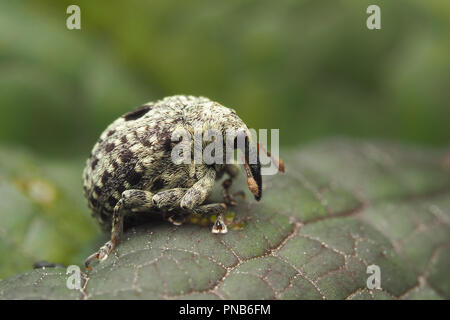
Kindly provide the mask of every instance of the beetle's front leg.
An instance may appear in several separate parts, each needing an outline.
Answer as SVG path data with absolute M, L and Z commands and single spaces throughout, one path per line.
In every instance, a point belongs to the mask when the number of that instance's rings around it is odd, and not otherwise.
M 180 204 L 181 208 L 203 215 L 208 214 L 216 214 L 216 220 L 211 231 L 214 233 L 227 233 L 227 228 L 223 220 L 223 216 L 227 208 L 226 204 L 222 203 L 217 203 L 202 205 L 203 202 L 208 198 L 212 191 L 216 176 L 216 171 L 212 169 L 208 169 L 202 178 L 191 187 L 186 193 L 182 199 Z
M 164 212 L 169 214 L 168 221 L 175 225 L 181 225 L 184 221 L 184 217 L 176 213 L 172 215 L 170 213 L 172 211 L 179 211 L 180 205 L 181 200 L 186 193 L 190 189 L 186 188 L 174 188 L 169 190 L 161 191 L 154 195 L 152 201 L 154 206 Z
M 159 208 L 168 211 L 180 209 L 188 213 L 194 213 L 203 215 L 210 214 L 216 214 L 217 218 L 212 230 L 213 233 L 227 233 L 227 228 L 223 221 L 223 215 L 226 211 L 227 206 L 223 203 L 217 203 L 202 205 L 211 193 L 215 182 L 216 175 L 216 171 L 208 167 L 203 167 L 199 169 L 200 173 L 203 169 L 204 172 L 200 179 L 190 188 L 178 188 L 162 191 L 154 195 L 153 200 L 154 205 Z M 173 217 L 169 217 L 169 221 L 177 225 L 182 223 L 181 222 L 173 219 Z
M 180 205 L 181 208 L 188 211 L 192 211 L 196 207 L 200 206 L 207 199 L 211 193 L 214 185 L 216 176 L 216 172 L 214 169 L 207 167 L 203 167 L 205 171 L 199 180 L 190 188 L 187 191 L 181 200 Z
M 190 189 L 186 188 L 174 188 L 172 189 L 165 190 L 157 193 L 153 196 L 152 201 L 154 206 L 164 211 L 171 211 L 175 209 L 180 208 L 180 204 L 181 200 L 186 193 Z
M 223 234 L 227 233 L 227 226 L 225 225 L 223 217 L 227 209 L 227 208 L 226 204 L 222 203 L 212 203 L 214 204 L 210 204 L 202 205 L 196 208 L 194 208 L 193 212 L 197 214 L 204 215 L 216 214 L 216 219 L 211 231 L 213 233 L 219 234 L 217 233 Z
M 237 192 L 233 194 L 230 194 L 230 190 L 234 179 L 237 177 L 240 172 L 240 167 L 236 164 L 227 164 L 224 169 L 224 171 L 228 174 L 229 178 L 225 179 L 222 184 L 222 193 L 225 203 L 232 206 L 237 205 L 235 198 L 237 195 L 243 198 L 245 198 L 245 194 L 242 190 Z
M 88 267 L 91 261 L 97 259 L 101 261 L 105 260 L 113 249 L 120 243 L 123 232 L 123 223 L 125 212 L 138 212 L 149 211 L 153 206 L 152 197 L 153 199 L 153 194 L 148 191 L 138 190 L 132 189 L 134 190 L 127 190 L 123 192 L 121 198 L 114 207 L 113 214 L 111 235 L 111 239 L 95 253 L 88 257 L 85 261 L 85 266 Z

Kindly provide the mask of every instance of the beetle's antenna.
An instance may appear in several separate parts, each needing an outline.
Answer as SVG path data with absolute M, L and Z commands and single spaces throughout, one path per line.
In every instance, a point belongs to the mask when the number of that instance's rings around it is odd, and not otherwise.
M 258 146 L 258 157 L 259 155 L 259 150 L 260 148 L 266 153 L 268 157 L 270 157 L 275 164 L 279 171 L 283 173 L 285 172 L 285 167 L 284 163 L 282 159 L 271 155 L 271 153 L 264 148 L 262 144 L 263 143 L 258 143 L 257 148 Z

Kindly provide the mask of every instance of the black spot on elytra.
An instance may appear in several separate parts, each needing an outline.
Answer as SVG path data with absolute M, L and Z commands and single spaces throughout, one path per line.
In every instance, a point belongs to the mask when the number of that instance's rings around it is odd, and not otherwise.
M 98 195 L 101 195 L 102 191 L 100 187 L 98 186 L 94 186 L 94 190 L 93 188 L 94 192 Z
M 93 171 L 98 163 L 99 159 L 97 158 L 95 158 L 91 163 L 91 168 Z
M 113 135 L 116 131 L 114 130 L 110 130 L 107 134 L 108 137 Z
M 147 113 L 151 108 L 150 106 L 141 106 L 135 110 L 128 113 L 123 116 L 125 120 L 126 121 L 135 120 L 141 117 Z
M 102 176 L 101 179 L 102 183 L 105 184 L 108 182 L 108 181 L 112 176 L 109 172 L 105 171 Z
M 142 177 L 143 174 L 135 171 L 134 169 L 133 169 L 129 171 L 126 176 L 126 181 L 130 183 L 132 185 L 137 185 L 140 181 Z
M 115 145 L 114 143 L 110 143 L 105 146 L 105 150 L 106 152 L 110 152 L 114 149 Z
M 89 201 L 94 208 L 98 206 L 98 201 L 95 199 L 91 197 L 89 200 Z
M 105 209 L 100 212 L 100 217 L 103 222 L 107 221 L 109 219 L 110 215 L 108 214 L 108 210 L 105 210 Z
M 153 146 L 152 145 L 152 143 L 147 139 L 142 139 L 141 142 L 144 146 L 149 147 Z
M 166 185 L 166 181 L 165 180 L 161 178 L 157 178 L 153 183 L 151 187 L 151 191 L 157 191 L 161 189 Z
M 123 163 L 127 163 L 131 161 L 134 157 L 134 153 L 127 149 L 126 149 L 122 151 L 121 152 L 119 156 L 121 160 Z
M 107 201 L 108 201 L 108 203 L 110 206 L 114 208 L 118 201 L 118 199 L 114 198 L 116 197 L 110 196 Z
M 158 140 L 162 150 L 167 151 L 171 151 L 172 149 L 172 144 L 171 135 L 172 135 L 171 131 L 166 128 L 164 128 L 156 131 L 157 140 Z M 180 142 L 182 139 L 182 137 L 180 137 Z
M 173 151 L 172 150 L 173 148 L 176 144 L 171 141 L 170 139 L 165 139 L 167 140 L 163 141 L 162 145 L 162 149 L 167 152 Z
M 103 212 L 107 215 L 108 219 L 108 220 L 106 220 L 107 222 L 110 218 L 109 218 L 113 212 L 113 210 L 109 209 L 106 207 L 102 207 L 102 214 Z
M 117 190 L 120 195 L 126 190 L 126 187 L 123 185 L 119 185 L 121 186 L 118 186 Z
M 127 143 L 128 140 L 127 139 L 125 135 L 120 138 L 122 139 L 120 139 L 123 144 Z

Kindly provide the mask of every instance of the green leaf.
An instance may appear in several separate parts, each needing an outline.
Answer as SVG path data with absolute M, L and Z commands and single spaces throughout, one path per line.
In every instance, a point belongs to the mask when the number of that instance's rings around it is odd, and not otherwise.
M 83 287 L 80 291 L 65 289 L 65 270 L 60 268 L 31 271 L 0 281 L 0 298 L 30 298 L 131 299 L 135 298 L 196 299 L 429 299 L 450 299 L 450 281 L 448 272 L 450 264 L 450 181 L 449 154 L 444 151 L 416 148 L 377 142 L 371 143 L 352 141 L 333 140 L 282 153 L 287 168 L 285 174 L 264 177 L 263 201 L 256 203 L 247 192 L 247 199 L 232 209 L 235 214 L 226 235 L 213 235 L 200 219 L 177 227 L 163 221 L 158 221 L 129 230 L 117 250 L 104 261 L 83 272 Z M 378 265 L 381 272 L 381 289 L 367 290 L 367 265 Z M 233 189 L 245 189 L 245 179 L 241 178 Z M 220 199 L 220 191 L 218 187 L 212 198 Z
M 42 159 L 20 149 L 0 147 L 0 258 L 0 279 L 22 271 L 28 270 L 35 262 L 44 260 L 66 264 L 79 262 L 73 258 L 82 253 L 82 249 L 90 242 L 98 228 L 86 209 L 86 204 L 81 191 L 81 174 L 83 161 L 79 160 L 75 162 L 66 160 L 57 162 L 53 160 Z

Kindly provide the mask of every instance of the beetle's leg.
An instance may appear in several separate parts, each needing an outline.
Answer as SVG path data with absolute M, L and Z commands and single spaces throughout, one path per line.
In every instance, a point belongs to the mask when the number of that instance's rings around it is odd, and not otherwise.
M 179 211 L 180 207 L 180 203 L 182 198 L 188 190 L 187 188 L 175 188 L 159 192 L 153 196 L 152 201 L 154 206 L 169 215 L 167 219 L 170 222 L 175 225 L 181 225 L 184 221 L 184 217 L 181 215 L 176 213 L 174 214 L 170 213 L 173 211 Z
M 233 182 L 233 179 L 237 177 L 240 172 L 240 167 L 236 164 L 227 164 L 225 167 L 225 171 L 228 175 L 230 177 L 223 181 L 222 186 L 222 193 L 225 203 L 232 206 L 237 205 L 237 203 L 235 199 L 235 196 L 239 196 L 243 198 L 245 198 L 245 194 L 242 190 L 237 192 L 232 195 L 230 193 L 231 186 Z
M 205 170 L 200 179 L 190 188 L 187 191 L 181 199 L 180 206 L 183 210 L 190 211 L 199 206 L 208 198 L 212 191 L 215 181 L 216 175 L 216 171 L 213 169 L 205 166 L 199 169 L 199 171 Z
M 198 170 L 199 174 L 203 169 L 204 171 L 201 178 L 189 189 L 181 188 L 172 189 L 160 192 L 153 196 L 153 201 L 154 205 L 162 209 L 168 210 L 181 209 L 186 212 L 204 215 L 216 214 L 217 218 L 212 230 L 213 233 L 226 233 L 227 229 L 225 224 L 223 221 L 223 215 L 226 211 L 227 206 L 223 203 L 203 204 L 211 193 L 215 182 L 216 175 L 216 171 L 211 168 L 205 167 L 200 167 Z M 172 223 L 177 224 L 181 222 L 170 217 L 169 222 L 172 218 Z
M 153 195 L 150 191 L 137 190 L 133 189 L 131 190 L 127 190 L 123 192 L 121 198 L 114 207 L 113 214 L 111 235 L 111 239 L 95 253 L 88 257 L 85 261 L 85 266 L 88 267 L 90 262 L 95 259 L 102 261 L 106 259 L 112 250 L 120 243 L 123 232 L 123 223 L 125 212 L 140 212 L 147 211 L 153 207 L 153 203 L 152 201 Z
M 168 190 L 162 191 L 155 194 L 152 199 L 153 205 L 158 208 L 165 211 L 171 211 L 175 209 L 180 208 L 180 204 L 181 200 L 186 193 L 190 189 L 186 188 L 174 188 Z
M 227 208 L 226 204 L 222 203 L 214 203 L 212 204 L 208 204 L 199 206 L 194 209 L 193 212 L 197 214 L 205 215 L 209 215 L 214 214 L 217 216 L 214 224 L 211 231 L 213 233 L 218 233 L 222 234 L 227 233 L 227 227 L 224 222 L 223 217 L 225 213 Z
M 154 195 L 152 201 L 154 206 L 165 211 L 176 211 L 177 209 L 181 209 L 187 213 L 195 213 L 203 215 L 208 214 L 216 214 L 217 218 L 213 228 L 212 232 L 217 233 L 226 233 L 227 231 L 226 226 L 223 221 L 223 215 L 226 211 L 226 205 L 223 203 L 218 203 L 202 205 L 211 193 L 215 182 L 216 175 L 216 171 L 205 166 L 198 168 L 199 176 L 201 173 L 201 178 L 190 188 L 176 188 L 162 191 Z M 178 220 L 178 215 L 170 216 L 168 220 L 174 224 L 178 225 L 182 223 L 182 220 Z
M 180 208 L 202 215 L 207 215 L 216 214 L 216 220 L 211 231 L 214 233 L 227 233 L 227 228 L 223 220 L 223 216 L 226 211 L 227 207 L 225 203 L 221 203 L 203 204 L 203 203 L 211 193 L 215 182 L 216 175 L 216 171 L 208 167 L 204 167 L 205 171 L 201 179 L 196 182 L 186 193 L 181 201 Z
M 176 188 L 162 191 L 154 195 L 152 200 L 155 207 L 168 211 L 171 211 L 175 209 L 181 209 L 188 212 L 192 212 L 194 208 L 201 205 L 205 201 L 212 191 L 215 181 L 216 172 L 213 169 L 207 168 L 200 179 L 190 188 Z M 198 170 L 201 171 L 202 167 Z
M 222 184 L 222 193 L 224 200 L 227 205 L 233 206 L 237 205 L 237 203 L 234 198 L 230 193 L 231 186 L 233 181 L 232 178 L 228 178 L 224 180 Z

